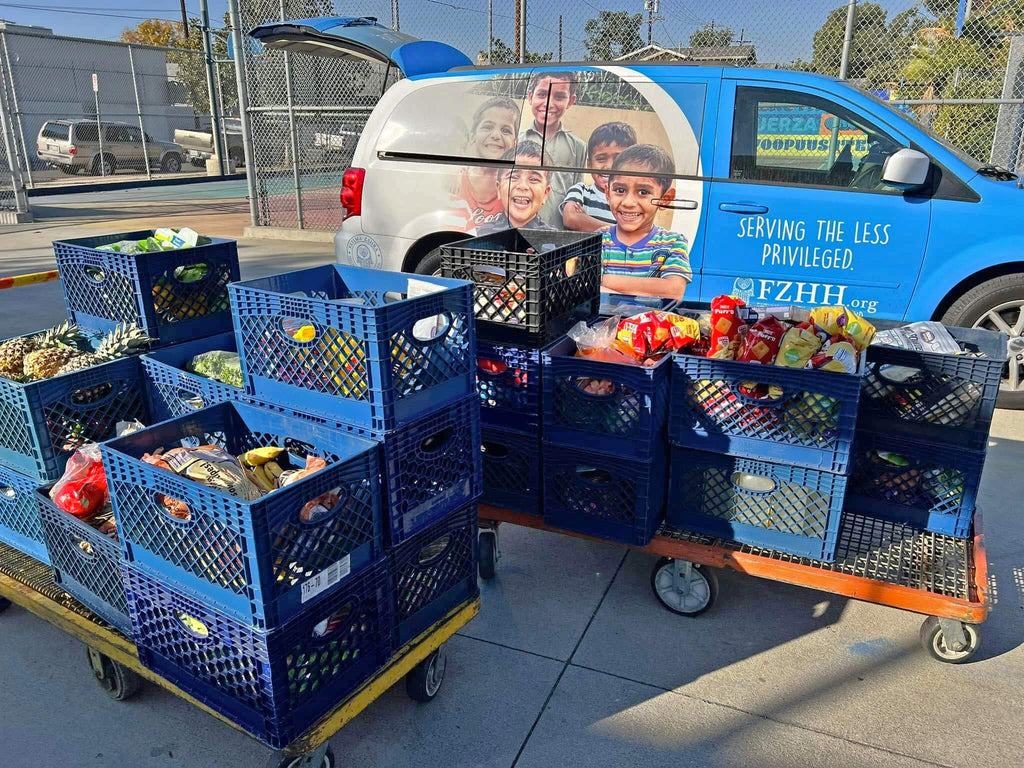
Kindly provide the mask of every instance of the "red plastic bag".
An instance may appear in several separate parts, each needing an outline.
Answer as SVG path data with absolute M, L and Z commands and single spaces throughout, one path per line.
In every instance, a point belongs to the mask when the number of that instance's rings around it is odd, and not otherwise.
M 49 493 L 50 497 L 60 509 L 82 520 L 88 520 L 103 509 L 104 505 L 109 501 L 109 492 L 98 444 L 91 443 L 83 446 L 69 459 L 62 477 L 54 484 Z

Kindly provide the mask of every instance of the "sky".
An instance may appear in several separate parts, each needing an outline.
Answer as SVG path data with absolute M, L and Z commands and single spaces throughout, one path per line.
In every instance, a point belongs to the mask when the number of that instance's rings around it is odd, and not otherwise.
M 756 46 L 759 61 L 784 63 L 798 57 L 810 58 L 813 36 L 832 9 L 846 6 L 845 0 L 659 0 L 659 18 L 652 26 L 652 41 L 667 46 L 685 45 L 692 31 L 708 22 L 728 26 Z M 109 39 L 117 39 L 123 29 L 149 17 L 180 19 L 179 0 L 0 0 L 0 17 L 17 23 L 47 26 L 58 34 Z M 399 21 L 401 30 L 415 36 L 449 42 L 472 56 L 487 45 L 488 0 L 399 0 Z M 527 0 L 527 45 L 530 50 L 557 53 L 559 14 L 563 15 L 563 60 L 583 59 L 584 23 L 601 10 L 627 10 L 633 13 L 643 12 L 643 0 Z M 372 15 L 390 26 L 392 0 L 334 0 L 335 15 Z M 514 0 L 492 0 L 494 36 L 512 44 Z M 876 0 L 892 15 L 913 6 L 916 0 Z M 211 17 L 217 25 L 227 7 L 226 0 L 209 0 Z M 299 15 L 308 15 L 300 9 L 311 4 L 306 0 L 284 0 Z M 275 7 L 278 0 L 239 0 L 243 4 Z M 199 0 L 185 2 L 190 16 L 198 16 Z M 640 29 L 646 39 L 647 24 Z

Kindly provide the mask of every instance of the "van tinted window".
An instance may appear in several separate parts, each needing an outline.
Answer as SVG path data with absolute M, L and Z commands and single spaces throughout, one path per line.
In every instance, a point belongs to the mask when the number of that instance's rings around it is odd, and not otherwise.
M 65 141 L 69 139 L 70 125 L 48 122 L 43 127 L 40 135 L 44 138 Z
M 75 140 L 81 142 L 99 142 L 97 126 L 92 123 L 80 123 L 75 125 Z

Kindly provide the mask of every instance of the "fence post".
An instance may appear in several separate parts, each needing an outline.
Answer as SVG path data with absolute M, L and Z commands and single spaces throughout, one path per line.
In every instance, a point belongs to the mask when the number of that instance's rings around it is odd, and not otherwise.
M 17 89 L 14 77 L 14 71 L 11 65 L 7 43 L 6 33 L 0 33 L 8 77 L 10 85 L 15 119 L 17 123 L 17 130 L 21 140 L 22 153 L 29 187 L 34 187 L 31 165 L 31 156 L 28 152 L 17 93 Z
M 299 165 L 298 146 L 294 101 L 293 86 L 291 71 L 291 52 L 283 51 L 289 131 L 290 147 L 292 158 L 293 181 L 295 190 L 296 210 L 299 230 L 304 228 L 303 206 Z M 282 21 L 286 20 L 285 0 L 281 0 L 281 11 Z
M 32 220 L 24 188 L 16 146 L 13 135 L 14 128 L 8 111 L 7 92 L 7 73 L 3 72 L 4 77 L 0 79 L 0 130 L 3 134 L 3 139 L 10 176 L 12 193 L 15 207 L 15 219 L 16 223 L 27 222 Z M 13 223 L 8 220 L 6 223 Z
M 227 132 L 227 127 L 225 118 L 224 93 L 223 84 L 221 78 L 221 62 L 216 62 L 215 67 L 217 82 L 218 105 L 220 118 L 222 146 L 225 154 L 224 158 L 221 162 L 223 172 L 230 172 L 230 160 L 231 156 Z
M 251 223 L 253 227 L 258 225 L 258 206 L 256 180 L 256 170 L 248 98 L 246 62 L 242 41 L 242 33 L 238 0 L 228 0 L 229 17 L 232 29 L 231 37 L 234 52 L 235 70 L 239 114 L 241 125 Z
M 857 0 L 849 0 L 848 6 L 843 47 L 839 74 L 839 78 L 843 80 L 847 79 L 850 53 L 854 36 L 854 29 Z
M 392 26 L 395 31 L 400 31 L 399 0 L 392 0 Z
M 146 135 L 138 85 L 134 59 L 133 46 L 129 44 L 128 49 L 129 61 L 139 124 L 140 129 L 144 160 L 146 169 L 147 179 L 151 181 L 152 175 L 148 150 L 148 144 Z
M 220 174 L 224 176 L 224 161 L 220 133 L 220 118 L 218 114 L 218 106 L 213 58 L 210 36 L 210 26 L 208 4 L 208 0 L 200 0 L 200 8 L 203 43 L 203 54 L 205 59 L 207 84 L 211 117 L 211 130 L 214 151 L 217 158 Z

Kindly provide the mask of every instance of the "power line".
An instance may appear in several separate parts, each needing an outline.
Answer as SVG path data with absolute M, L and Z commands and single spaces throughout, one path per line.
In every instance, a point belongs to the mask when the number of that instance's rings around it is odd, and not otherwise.
M 126 14 L 125 11 L 137 11 L 137 8 L 125 8 L 121 9 L 111 8 L 105 10 L 121 12 L 105 12 L 98 10 L 87 10 L 69 9 L 65 7 L 22 4 L 0 2 L 0 7 L 10 8 L 20 10 L 29 10 L 47 13 L 56 13 L 96 17 L 145 20 L 150 19 L 158 19 L 168 21 L 179 21 L 177 17 L 168 18 L 157 15 L 157 11 L 145 16 Z

